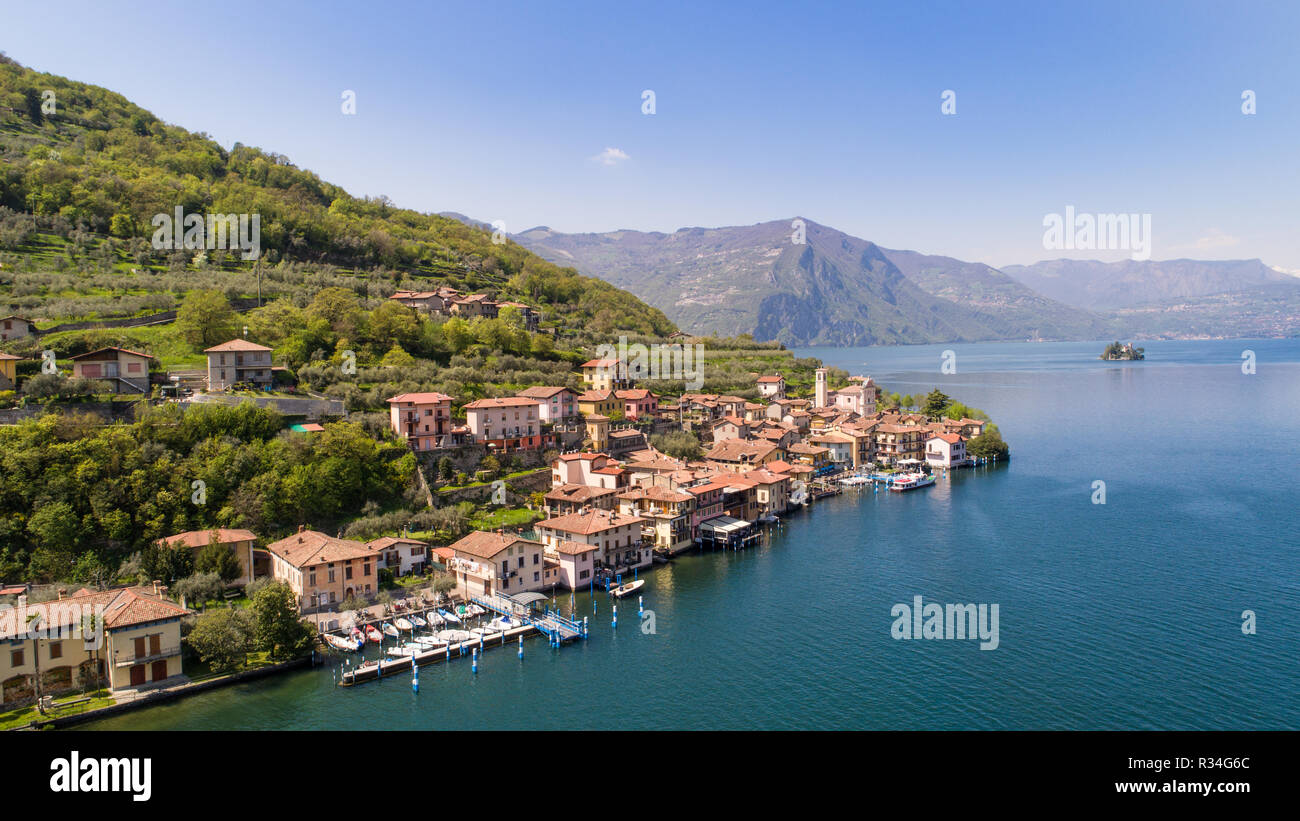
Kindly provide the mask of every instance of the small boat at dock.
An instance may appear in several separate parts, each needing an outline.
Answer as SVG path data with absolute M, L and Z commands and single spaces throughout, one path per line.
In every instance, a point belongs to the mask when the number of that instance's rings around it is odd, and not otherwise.
M 356 640 L 337 635 L 330 633 L 326 633 L 321 636 L 327 644 L 334 649 L 346 652 L 355 652 L 361 649 L 364 644 L 364 639 L 360 645 Z
M 929 486 L 934 484 L 935 480 L 932 476 L 920 473 L 913 473 L 909 474 L 905 474 L 897 478 L 889 485 L 889 489 L 893 491 L 907 491 Z
M 465 607 L 463 615 L 467 617 L 477 617 L 485 614 L 485 609 L 478 605 L 472 603 Z
M 462 620 L 454 614 L 447 610 L 443 609 L 439 609 L 437 612 L 447 623 L 454 624 L 461 624 Z
M 469 631 L 452 629 L 440 631 L 435 637 L 448 643 L 469 641 L 474 637 Z
M 609 594 L 616 598 L 623 598 L 636 592 L 644 586 L 645 580 L 636 580 L 611 589 Z
M 425 619 L 412 613 L 408 618 L 411 624 L 412 624 L 417 628 L 423 628 L 427 626 L 427 623 Z
M 414 626 L 412 622 L 405 618 L 399 617 L 394 620 L 395 627 L 400 631 L 414 631 Z
M 391 623 L 386 622 L 382 626 L 383 633 L 391 637 L 397 638 L 400 634 L 397 628 Z
M 381 643 L 383 640 L 383 633 L 373 625 L 369 625 L 366 629 L 366 634 L 370 641 L 377 643 Z

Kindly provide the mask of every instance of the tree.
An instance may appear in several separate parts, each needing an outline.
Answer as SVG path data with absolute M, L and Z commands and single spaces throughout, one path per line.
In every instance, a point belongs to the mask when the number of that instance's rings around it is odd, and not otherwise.
M 950 404 L 950 397 L 945 394 L 936 387 L 926 396 L 922 411 L 927 417 L 934 418 L 940 417 L 944 410 Z
M 438 462 L 438 474 L 441 479 L 448 481 L 453 478 L 455 471 L 454 464 L 449 456 L 444 455 Z
M 234 551 L 230 546 L 218 543 L 214 534 L 209 544 L 199 550 L 195 563 L 196 570 L 202 573 L 211 573 L 217 575 L 222 582 L 232 582 L 242 574 L 242 568 L 239 560 Z
M 235 669 L 243 665 L 253 645 L 253 620 L 248 611 L 230 608 L 218 608 L 199 616 L 186 641 L 198 654 L 201 660 L 215 670 L 223 671 Z
M 185 299 L 177 314 L 176 327 L 184 339 L 193 347 L 200 350 L 230 340 L 235 334 L 235 314 L 225 295 L 215 290 L 191 292 Z
M 989 424 L 981 434 L 971 439 L 967 445 L 967 451 L 971 456 L 981 458 L 994 458 L 1001 459 L 1006 457 L 1009 452 L 1009 448 L 1003 440 L 996 426 Z
M 651 444 L 657 449 L 675 458 L 687 460 L 692 460 L 701 458 L 703 451 L 699 440 L 691 433 L 684 431 L 673 431 L 662 434 L 651 435 Z
M 173 592 L 177 595 L 184 597 L 188 605 L 201 605 L 209 601 L 220 599 L 225 587 L 221 578 L 217 573 L 209 572 L 199 572 L 180 580 L 175 584 Z
M 285 660 L 301 655 L 309 649 L 314 638 L 314 631 L 310 624 L 299 618 L 296 598 L 291 588 L 280 581 L 265 587 L 254 595 L 251 602 L 254 624 L 254 638 L 257 649 L 269 652 L 272 660 Z

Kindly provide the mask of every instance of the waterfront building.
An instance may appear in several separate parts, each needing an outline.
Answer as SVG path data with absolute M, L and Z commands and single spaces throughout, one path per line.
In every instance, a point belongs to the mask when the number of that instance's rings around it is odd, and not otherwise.
M 626 515 L 640 517 L 644 522 L 642 536 L 656 548 L 671 554 L 679 552 L 692 546 L 691 514 L 694 512 L 696 497 L 690 493 L 656 486 L 637 486 L 618 494 L 620 512 Z
M 596 560 L 598 565 L 620 572 L 651 565 L 653 556 L 652 545 L 643 539 L 642 530 L 644 520 L 638 516 L 618 513 L 611 510 L 590 510 L 561 516 L 549 518 L 535 525 L 535 529 L 544 543 L 553 547 L 566 540 L 596 546 Z
M 118 588 L 96 592 L 84 588 L 69 596 L 60 590 L 58 600 L 28 605 L 23 596 L 9 618 L 0 617 L 0 705 L 8 709 L 32 702 L 38 691 L 44 695 L 56 695 L 83 688 L 107 687 L 115 693 L 169 681 L 182 674 L 180 621 L 191 612 L 164 597 L 167 589 L 155 582 L 152 586 Z
M 965 442 L 960 435 L 951 433 L 940 433 L 929 438 L 926 442 L 925 457 L 926 463 L 932 467 L 950 468 L 970 464 L 966 453 Z
M 552 586 L 560 580 L 558 568 L 548 573 L 544 555 L 545 551 L 542 543 L 514 534 L 496 532 L 474 531 L 449 546 L 453 555 L 447 562 L 447 567 L 456 577 L 459 592 L 467 596 L 481 595 L 490 596 L 496 593 L 511 595 L 523 592 L 536 592 Z
M 377 557 L 372 549 L 358 541 L 328 536 L 323 533 L 307 530 L 300 526 L 298 533 L 266 546 L 272 558 L 272 578 L 287 583 L 297 597 L 299 608 L 305 610 L 335 604 L 353 596 L 371 596 L 378 592 Z

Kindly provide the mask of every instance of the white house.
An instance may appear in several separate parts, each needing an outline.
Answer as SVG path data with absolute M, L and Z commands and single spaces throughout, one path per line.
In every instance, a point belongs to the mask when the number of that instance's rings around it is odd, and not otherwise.
M 966 453 L 965 441 L 960 435 L 951 433 L 945 433 L 932 436 L 926 442 L 925 457 L 927 464 L 933 467 L 954 467 L 967 464 L 969 460 Z

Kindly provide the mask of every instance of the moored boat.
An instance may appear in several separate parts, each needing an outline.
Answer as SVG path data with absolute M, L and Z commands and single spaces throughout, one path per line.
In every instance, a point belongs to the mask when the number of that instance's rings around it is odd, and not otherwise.
M 453 624 L 461 624 L 462 620 L 457 616 L 449 611 L 444 609 L 440 609 L 436 612 L 448 623 Z
M 393 638 L 399 637 L 399 630 L 391 623 L 384 623 L 382 626 L 383 633 Z
M 427 623 L 425 619 L 417 615 L 412 614 L 408 617 L 410 622 L 417 628 L 423 628 L 427 626 Z
M 394 620 L 395 627 L 400 631 L 410 631 L 414 630 L 414 624 L 406 618 L 400 617 Z
M 321 636 L 327 644 L 334 649 L 346 652 L 355 652 L 361 648 L 356 641 L 348 638 L 330 633 L 326 633 Z
M 636 592 L 642 588 L 645 584 L 644 580 L 636 580 L 611 589 L 610 595 L 620 599 Z

